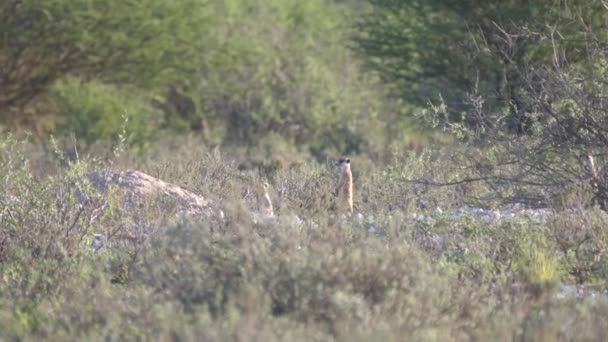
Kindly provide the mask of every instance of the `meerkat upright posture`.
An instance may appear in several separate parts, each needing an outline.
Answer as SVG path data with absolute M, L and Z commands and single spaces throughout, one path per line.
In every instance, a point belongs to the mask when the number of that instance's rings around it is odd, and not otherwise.
M 348 213 L 353 213 L 353 184 L 351 168 L 349 159 L 343 157 L 338 160 L 339 172 L 339 177 L 338 184 L 336 192 L 337 197 L 338 207 L 340 211 L 348 211 Z
M 273 208 L 273 207 L 269 193 L 268 194 L 269 185 L 266 181 L 263 184 L 263 193 L 261 201 L 261 211 L 267 216 L 271 217 L 274 215 Z

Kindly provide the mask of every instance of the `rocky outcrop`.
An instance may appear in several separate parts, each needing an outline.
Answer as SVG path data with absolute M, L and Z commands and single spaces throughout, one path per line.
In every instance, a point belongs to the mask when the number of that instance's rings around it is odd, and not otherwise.
M 81 205 L 85 206 L 91 203 L 91 199 L 100 194 L 105 197 L 104 201 L 112 200 L 113 205 L 118 206 L 122 213 L 136 217 L 146 216 L 144 209 L 149 205 L 156 206 L 160 209 L 157 219 L 162 218 L 159 222 L 166 223 L 165 218 L 171 220 L 183 216 L 210 219 L 223 219 L 223 211 L 215 209 L 211 201 L 197 194 L 139 171 L 133 170 L 119 171 L 105 170 L 88 172 L 85 177 L 88 182 L 83 182 L 78 189 L 76 195 Z M 110 246 L 115 242 L 125 242 L 142 241 L 148 238 L 153 231 L 146 221 L 145 225 L 137 224 L 125 226 L 118 231 L 99 233 L 95 233 L 91 241 L 91 248 L 95 251 Z
M 208 216 L 215 214 L 211 201 L 202 196 L 139 171 L 134 170 L 118 171 L 104 170 L 106 171 L 93 171 L 86 174 L 86 178 L 90 181 L 94 189 L 101 193 L 106 193 L 111 188 L 115 188 L 123 200 L 123 204 L 133 209 L 143 204 L 147 201 L 156 200 L 175 206 L 178 212 L 188 215 L 193 215 L 197 216 L 201 215 Z

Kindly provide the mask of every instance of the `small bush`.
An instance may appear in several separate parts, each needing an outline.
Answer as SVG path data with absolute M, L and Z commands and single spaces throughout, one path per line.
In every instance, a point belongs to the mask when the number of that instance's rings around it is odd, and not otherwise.
M 123 140 L 130 145 L 144 146 L 153 140 L 154 135 L 158 134 L 162 121 L 161 113 L 148 104 L 145 98 L 132 89 L 123 89 L 96 81 L 85 82 L 76 78 L 66 78 L 56 83 L 51 90 L 54 98 L 58 100 L 62 107 L 59 126 L 62 133 L 73 134 L 80 140 L 90 144 L 101 141 L 107 143 Z

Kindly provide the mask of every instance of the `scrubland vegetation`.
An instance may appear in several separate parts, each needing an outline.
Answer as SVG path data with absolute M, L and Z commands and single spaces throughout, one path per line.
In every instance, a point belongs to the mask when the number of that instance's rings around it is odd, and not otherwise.
M 424 153 L 399 156 L 383 170 L 354 158 L 356 186 L 355 204 L 364 219 L 340 220 L 328 209 L 331 201 L 327 190 L 335 181 L 333 168 L 321 163 L 277 170 L 271 176 L 277 215 L 273 220 L 254 221 L 252 211 L 256 211 L 255 197 L 245 194 L 262 180 L 259 172 L 241 171 L 229 156 L 188 143 L 176 151 L 159 153 L 158 159 L 131 161 L 130 154 L 121 155 L 113 166 L 130 166 L 208 196 L 226 212 L 223 220 L 177 217 L 167 204 L 152 198 L 137 209 L 119 206 L 110 195 L 100 195 L 84 186 L 84 172 L 109 166 L 107 162 L 84 159 L 64 164 L 39 152 L 31 145 L 4 140 L 2 151 L 2 275 L 1 330 L 6 339 L 136 339 L 243 340 L 414 339 L 418 340 L 469 339 L 601 339 L 606 328 L 607 300 L 601 297 L 560 296 L 562 285 L 580 283 L 602 288 L 607 278 L 605 215 L 598 209 L 581 210 L 578 197 L 568 197 L 575 211 L 557 210 L 544 224 L 522 216 L 488 223 L 469 215 L 451 219 L 446 213 L 462 199 L 461 192 L 412 184 L 407 180 L 425 175 L 427 169 L 450 170 L 441 158 Z M 108 237 L 106 244 L 96 252 L 90 247 L 94 232 Z M 478 194 L 488 190 L 480 185 L 467 190 Z M 78 200 L 78 191 L 84 191 L 85 204 Z M 24 155 L 39 155 L 34 161 Z
M 608 180 L 606 150 L 608 144 L 606 42 L 607 11 L 602 2 L 537 0 L 533 1 L 355 1 L 301 1 L 185 0 L 181 1 L 9 0 L 0 3 L 0 252 L 0 340 L 306 340 L 603 340 L 608 326 L 608 298 L 605 291 L 608 278 Z M 124 204 L 114 188 L 100 193 L 86 180 L 88 171 L 136 169 L 210 199 L 216 214 L 208 217 L 182 215 L 173 204 L 153 195 L 135 206 Z M 355 214 L 344 218 L 334 211 L 335 157 L 349 155 L 354 173 Z M 256 188 L 267 180 L 277 216 L 260 218 Z M 466 208 L 501 209 L 515 214 L 487 220 Z M 91 244 L 101 235 L 105 243 L 97 251 Z

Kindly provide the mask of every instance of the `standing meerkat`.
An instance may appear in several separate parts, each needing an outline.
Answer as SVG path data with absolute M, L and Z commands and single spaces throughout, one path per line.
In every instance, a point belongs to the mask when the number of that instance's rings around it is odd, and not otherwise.
M 339 171 L 339 177 L 338 184 L 336 192 L 338 204 L 339 211 L 348 211 L 348 213 L 353 213 L 353 185 L 352 174 L 350 164 L 350 160 L 342 156 L 338 161 Z
M 268 194 L 269 185 L 266 181 L 263 184 L 263 193 L 261 201 L 261 211 L 267 216 L 271 217 L 274 215 L 273 208 L 273 207 L 269 193 Z

